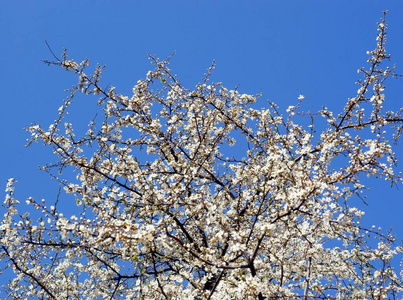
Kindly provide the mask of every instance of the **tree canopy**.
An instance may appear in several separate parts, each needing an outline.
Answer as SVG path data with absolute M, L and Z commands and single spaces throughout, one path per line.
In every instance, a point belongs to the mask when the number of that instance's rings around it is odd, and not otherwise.
M 101 85 L 102 66 L 98 65 L 93 73 L 88 73 L 89 60 L 78 63 L 68 58 L 67 53 L 46 64 L 58 66 L 77 75 L 78 81 L 59 110 L 58 117 L 48 128 L 35 124 L 28 129 L 32 135 L 30 142 L 42 142 L 53 149 L 58 161 L 42 168 L 58 180 L 68 194 L 73 194 L 78 215 L 67 218 L 55 205 L 29 198 L 26 202 L 38 210 L 42 217 L 34 221 L 14 197 L 14 178 L 8 181 L 4 206 L 6 210 L 0 227 L 2 270 L 11 268 L 16 276 L 3 288 L 11 299 L 361 299 L 395 298 L 402 295 L 402 277 L 392 264 L 392 259 L 403 250 L 392 235 L 373 228 L 363 228 L 359 222 L 364 212 L 350 203 L 352 198 L 360 197 L 365 188 L 362 178 L 368 176 L 389 180 L 392 185 L 402 183 L 391 141 L 398 140 L 403 128 L 402 110 L 384 111 L 385 79 L 398 76 L 387 63 L 390 58 L 385 49 L 386 28 L 385 15 L 379 23 L 376 48 L 368 53 L 368 67 L 359 69 L 358 92 L 336 114 L 326 108 L 314 113 L 303 113 L 303 95 L 298 103 L 283 112 L 275 103 L 267 102 L 263 106 L 261 98 L 225 88 L 222 83 L 210 81 L 212 66 L 194 89 L 185 88 L 169 67 L 169 61 L 150 56 L 154 69 L 135 85 L 131 96 L 120 95 L 114 87 Z M 78 93 L 98 95 L 103 116 L 94 118 L 82 134 L 77 135 L 73 124 L 65 121 L 70 106 Z M 65 175 L 72 170 L 76 173 L 76 181 Z

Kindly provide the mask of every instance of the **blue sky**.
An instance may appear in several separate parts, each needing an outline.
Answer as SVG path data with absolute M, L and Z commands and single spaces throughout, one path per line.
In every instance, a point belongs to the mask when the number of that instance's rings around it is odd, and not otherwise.
M 7 177 L 17 177 L 16 197 L 23 201 L 29 196 L 46 199 L 50 202 L 57 197 L 58 186 L 47 174 L 38 170 L 37 166 L 54 160 L 50 150 L 38 144 L 24 149 L 29 134 L 22 129 L 35 122 L 48 126 L 57 116 L 57 109 L 67 95 L 63 90 L 69 88 L 76 80 L 73 75 L 55 67 L 47 67 L 41 60 L 53 58 L 44 41 L 49 43 L 55 53 L 59 54 L 67 47 L 69 56 L 79 61 L 87 57 L 95 64 L 99 63 L 107 66 L 103 76 L 103 83 L 115 85 L 120 93 L 129 94 L 133 85 L 151 68 L 147 58 L 147 52 L 165 58 L 176 51 L 171 66 L 184 85 L 191 89 L 202 77 L 214 58 L 218 64 L 212 78 L 230 88 L 238 85 L 241 93 L 262 94 L 262 101 L 269 99 L 284 108 L 295 103 L 300 94 L 306 95 L 305 108 L 318 109 L 324 105 L 339 112 L 348 97 L 354 97 L 357 86 L 353 84 L 358 78 L 357 69 L 366 64 L 366 51 L 375 48 L 376 25 L 385 9 L 389 10 L 387 21 L 389 28 L 387 48 L 397 66 L 397 70 L 403 73 L 403 4 L 402 0 L 376 1 L 305 1 L 301 0 L 255 1 L 102 1 L 11 1 L 1 0 L 0 5 L 1 64 L 0 81 L 2 108 L 0 112 L 0 156 L 2 160 L 0 171 L 0 182 L 5 188 Z M 388 184 L 379 181 L 368 193 L 368 204 L 364 224 L 375 224 L 386 228 L 393 227 L 399 238 L 403 238 L 401 215 L 403 208 L 403 187 L 391 189 Z M 388 84 L 387 94 L 390 107 L 403 107 L 402 81 L 391 80 Z M 81 110 L 75 112 L 78 121 L 89 121 L 88 113 L 96 99 L 84 97 Z M 401 161 L 399 168 L 403 171 L 403 147 L 398 145 L 396 151 Z

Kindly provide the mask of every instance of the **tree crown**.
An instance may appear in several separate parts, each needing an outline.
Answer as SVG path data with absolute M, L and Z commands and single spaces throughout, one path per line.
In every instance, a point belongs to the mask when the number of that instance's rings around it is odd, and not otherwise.
M 19 215 L 13 195 L 13 178 L 9 181 L 4 205 L 7 209 L 1 225 L 1 256 L 17 275 L 7 286 L 11 298 L 26 299 L 32 297 L 58 299 L 95 298 L 126 299 L 256 299 L 379 299 L 398 295 L 402 290 L 402 280 L 391 265 L 391 258 L 403 250 L 394 246 L 394 237 L 374 229 L 361 227 L 359 222 L 364 212 L 350 204 L 350 199 L 361 194 L 365 187 L 361 179 L 363 175 L 381 177 L 397 185 L 402 179 L 395 171 L 396 159 L 389 138 L 398 140 L 403 129 L 401 110 L 387 112 L 383 109 L 385 80 L 396 75 L 393 67 L 384 67 L 383 61 L 390 58 L 385 50 L 386 25 L 383 17 L 378 26 L 377 46 L 369 54 L 369 67 L 358 69 L 362 76 L 356 96 L 349 99 L 340 113 L 336 114 L 324 108 L 316 113 L 301 114 L 300 103 L 288 108 L 285 117 L 273 102 L 266 109 L 256 106 L 258 97 L 227 89 L 220 83 L 209 82 L 213 67 L 208 69 L 203 81 L 191 90 L 185 88 L 169 68 L 169 61 L 149 56 L 155 68 L 135 85 L 131 96 L 120 95 L 114 87 L 101 87 L 102 66 L 97 66 L 93 74 L 87 74 L 88 60 L 78 63 L 68 58 L 66 52 L 54 61 L 44 61 L 49 65 L 57 65 L 75 74 L 79 80 L 59 110 L 58 119 L 46 129 L 34 123 L 30 128 L 32 142 L 41 141 L 54 150 L 59 162 L 44 167 L 64 188 L 66 192 L 75 196 L 80 215 L 67 218 L 54 207 L 30 198 L 26 201 L 44 215 L 36 222 L 27 214 Z M 74 97 L 79 93 L 98 95 L 104 118 L 91 121 L 85 134 L 77 137 L 71 123 L 64 121 Z M 76 170 L 77 181 L 63 177 L 65 170 Z M 368 243 L 374 236 L 380 239 L 375 248 Z M 305 120 L 299 124 L 294 119 L 302 114 Z

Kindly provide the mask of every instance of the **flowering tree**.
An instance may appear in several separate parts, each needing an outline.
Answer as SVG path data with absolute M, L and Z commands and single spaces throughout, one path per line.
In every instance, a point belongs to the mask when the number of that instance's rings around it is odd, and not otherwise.
M 13 269 L 15 277 L 3 288 L 12 299 L 211 299 L 377 299 L 398 297 L 403 289 L 401 276 L 391 267 L 391 259 L 403 249 L 393 244 L 394 237 L 371 228 L 363 228 L 358 224 L 363 212 L 352 205 L 350 199 L 360 195 L 364 188 L 360 177 L 365 175 L 383 178 L 396 185 L 402 178 L 393 170 L 397 161 L 387 137 L 399 138 L 403 122 L 401 111 L 384 113 L 384 80 L 396 76 L 394 68 L 384 67 L 382 62 L 389 57 L 385 51 L 386 24 L 384 17 L 379 24 L 376 50 L 369 51 L 369 67 L 358 70 L 363 76 L 356 96 L 349 99 L 340 113 L 335 115 L 326 108 L 310 116 L 310 124 L 300 125 L 295 121 L 300 113 L 300 104 L 289 107 L 285 118 L 272 102 L 268 108 L 255 108 L 257 97 L 224 88 L 221 83 L 210 83 L 211 66 L 202 82 L 193 90 L 185 89 L 167 66 L 169 62 L 150 57 L 155 69 L 135 85 L 131 98 L 118 94 L 113 87 L 103 88 L 100 83 L 102 67 L 98 66 L 92 75 L 87 74 L 88 60 L 78 64 L 63 54 L 62 59 L 46 63 L 59 66 L 77 75 L 80 81 L 71 91 L 71 95 L 60 108 L 58 119 L 47 130 L 35 124 L 30 127 L 31 141 L 40 141 L 53 148 L 59 162 L 43 167 L 63 184 L 66 192 L 75 196 L 79 216 L 66 217 L 54 207 L 31 198 L 26 201 L 43 215 L 35 222 L 28 213 L 18 214 L 20 207 L 13 195 L 13 179 L 9 179 L 4 205 L 6 209 L 0 230 L 2 267 Z M 97 95 L 104 114 L 103 120 L 90 122 L 88 131 L 80 137 L 75 136 L 72 124 L 64 122 L 70 104 L 78 91 Z M 71 169 L 77 172 L 77 180 L 67 180 L 63 174 Z

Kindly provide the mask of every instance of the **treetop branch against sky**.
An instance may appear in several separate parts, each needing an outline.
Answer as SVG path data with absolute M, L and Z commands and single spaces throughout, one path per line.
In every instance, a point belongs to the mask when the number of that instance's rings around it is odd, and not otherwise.
M 7 299 L 391 299 L 402 297 L 401 248 L 401 181 L 399 160 L 402 152 L 399 141 L 403 123 L 399 67 L 403 51 L 401 2 L 356 1 L 348 6 L 317 1 L 191 2 L 172 1 L 72 3 L 3 1 L 0 5 L 0 27 L 7 46 L 0 49 L 5 70 L 2 75 L 3 99 L 1 142 L 5 166 L 0 171 L 6 190 L 0 232 L 1 297 Z M 83 55 L 103 64 L 90 63 Z M 42 164 L 42 173 L 36 170 L 37 164 Z M 28 137 L 30 148 L 23 149 Z

